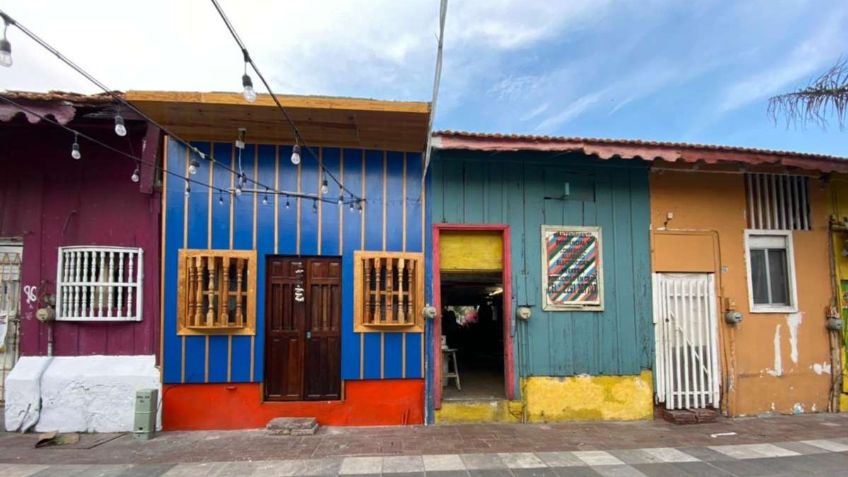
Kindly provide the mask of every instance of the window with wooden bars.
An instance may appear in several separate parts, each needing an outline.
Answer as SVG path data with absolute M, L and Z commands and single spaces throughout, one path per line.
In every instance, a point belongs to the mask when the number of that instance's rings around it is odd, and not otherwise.
M 355 331 L 383 331 L 387 330 L 410 331 L 419 331 L 423 330 L 421 315 L 424 304 L 424 255 L 420 253 L 378 252 L 355 251 L 354 265 L 355 269 L 354 276 L 355 292 L 354 307 Z
M 178 335 L 212 334 L 255 335 L 256 269 L 256 251 L 215 250 L 180 250 L 179 255 L 178 318 Z
M 140 321 L 142 317 L 143 252 L 141 248 L 86 246 L 72 246 L 58 248 L 57 273 L 56 320 L 63 321 Z
M 777 174 L 748 173 L 746 177 L 747 209 L 747 216 L 748 228 L 762 230 L 811 230 L 810 214 L 809 183 L 809 177 Z

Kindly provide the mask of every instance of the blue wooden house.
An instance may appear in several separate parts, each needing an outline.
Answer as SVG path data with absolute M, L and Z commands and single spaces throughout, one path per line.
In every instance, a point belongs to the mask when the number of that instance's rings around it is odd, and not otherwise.
M 305 142 L 300 145 L 270 98 L 261 95 L 253 105 L 245 102 L 240 95 L 225 93 L 129 92 L 127 98 L 174 134 L 165 141 L 163 167 L 214 186 L 210 189 L 167 174 L 163 179 L 163 301 L 162 317 L 163 423 L 165 429 L 215 429 L 261 427 L 274 417 L 316 417 L 321 424 L 348 425 L 410 424 L 424 421 L 424 284 L 427 197 L 422 176 L 430 104 L 319 97 L 281 97 Z

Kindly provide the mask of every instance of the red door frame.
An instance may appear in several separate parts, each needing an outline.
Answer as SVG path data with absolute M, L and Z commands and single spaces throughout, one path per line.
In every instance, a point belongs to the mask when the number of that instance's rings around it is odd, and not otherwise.
M 502 269 L 503 301 L 504 371 L 504 378 L 505 392 L 507 399 L 511 400 L 515 399 L 513 338 L 511 334 L 513 315 L 511 282 L 510 237 L 510 226 L 503 224 L 434 224 L 433 229 L 432 245 L 433 255 L 432 265 L 433 283 L 433 301 L 438 314 L 433 324 L 433 369 L 434 407 L 440 410 L 442 397 L 441 374 L 441 308 L 440 245 L 440 231 L 478 231 L 501 232 L 503 244 L 502 250 L 503 270 Z

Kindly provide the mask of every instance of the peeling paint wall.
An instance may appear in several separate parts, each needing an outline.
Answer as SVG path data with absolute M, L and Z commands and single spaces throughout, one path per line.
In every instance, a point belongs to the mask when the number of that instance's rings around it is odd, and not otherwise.
M 522 421 L 523 405 L 522 401 L 491 400 L 473 401 L 443 401 L 441 408 L 435 411 L 435 424 L 486 423 L 496 422 L 505 423 L 517 423 Z
M 653 400 L 652 373 L 644 370 L 640 376 L 579 376 L 563 378 L 539 377 L 526 378 L 523 383 L 526 402 L 527 422 L 549 422 L 579 420 L 630 420 L 651 419 L 653 415 Z
M 723 314 L 726 299 L 732 300 L 743 315 L 743 322 L 736 326 L 728 325 L 719 316 L 720 354 L 722 373 L 723 411 L 734 416 L 768 413 L 789 413 L 822 411 L 827 409 L 831 374 L 824 372 L 826 362 L 830 363 L 828 336 L 825 326 L 824 310 L 831 298 L 827 228 L 827 192 L 822 180 L 810 179 L 810 200 L 812 231 L 793 231 L 798 304 L 799 313 L 750 313 L 749 304 L 744 235 L 746 225 L 746 195 L 743 175 L 738 173 L 715 173 L 708 171 L 654 171 L 651 175 L 652 262 L 654 271 L 677 272 L 704 271 L 705 257 L 710 257 L 717 280 L 718 309 Z M 693 241 L 695 235 L 709 240 Z

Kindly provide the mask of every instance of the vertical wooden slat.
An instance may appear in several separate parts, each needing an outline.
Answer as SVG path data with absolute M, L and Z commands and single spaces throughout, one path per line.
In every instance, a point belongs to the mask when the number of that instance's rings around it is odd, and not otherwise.
M 386 312 L 385 319 L 387 323 L 395 322 L 396 319 L 394 313 L 393 306 L 394 290 L 393 283 L 394 273 L 393 264 L 394 260 L 390 258 L 385 259 L 386 267 L 386 275 L 385 279 L 386 283 L 385 290 L 385 300 Z
M 373 323 L 372 296 L 373 290 L 371 286 L 373 278 L 372 259 L 367 257 L 362 260 L 364 265 L 364 276 L 362 293 L 364 294 L 364 307 L 363 311 L 364 315 L 363 319 L 363 323 Z
M 237 327 L 243 326 L 242 298 L 243 294 L 242 292 L 243 280 L 242 274 L 243 272 L 244 262 L 242 258 L 237 258 L 235 263 L 237 268 L 236 273 L 236 290 L 235 294 L 236 298 L 235 321 Z
M 408 296 L 405 301 L 404 292 L 404 280 L 406 275 L 405 264 L 405 260 L 399 257 L 397 271 L 398 281 L 398 288 L 397 292 L 398 300 L 398 312 L 397 319 L 399 323 L 406 323 L 406 308 L 408 300 Z
M 375 312 L 374 323 L 383 323 L 383 301 L 382 297 L 381 274 L 382 262 L 380 258 L 374 258 L 374 270 L 376 277 L 374 290 L 375 298 Z
M 223 256 L 222 261 L 220 276 L 218 284 L 219 298 L 219 321 L 215 324 L 218 326 L 227 326 L 229 322 L 229 299 L 230 295 L 229 284 L 229 279 L 231 272 L 231 261 L 229 256 Z
M 134 295 L 136 290 L 135 285 L 136 281 L 134 279 L 134 254 L 128 252 L 128 270 L 127 281 L 129 284 L 127 287 L 127 317 L 135 317 L 135 314 L 133 306 Z
M 206 315 L 206 326 L 213 326 L 215 321 L 215 317 L 217 313 L 217 307 L 216 292 L 217 288 L 216 269 L 216 258 L 210 255 L 207 259 L 207 266 L 209 271 L 208 278 L 208 282 L 206 294 L 207 298 L 208 307 Z

